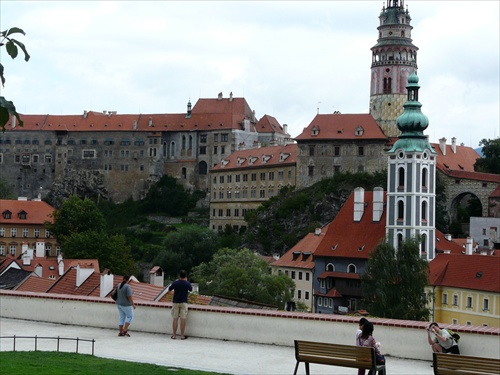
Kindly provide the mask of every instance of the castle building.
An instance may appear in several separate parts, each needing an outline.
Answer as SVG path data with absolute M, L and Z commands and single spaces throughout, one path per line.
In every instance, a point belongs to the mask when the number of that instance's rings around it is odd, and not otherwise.
M 411 34 L 412 29 L 410 16 L 408 9 L 404 10 L 404 0 L 387 0 L 387 4 L 383 8 L 379 17 L 378 37 L 377 44 L 371 48 L 372 54 L 369 112 L 382 129 L 385 135 L 392 137 L 399 135 L 395 120 L 402 112 L 406 97 L 406 84 L 412 71 L 417 69 L 417 54 L 418 48 L 412 43 Z
M 144 197 L 150 186 L 164 174 L 174 177 L 188 189 L 209 190 L 208 170 L 222 159 L 240 148 L 252 148 L 259 144 L 284 144 L 290 137 L 276 119 L 266 115 L 259 121 L 245 99 L 231 96 L 224 98 L 221 92 L 217 98 L 199 99 L 194 106 L 188 103 L 186 113 L 170 114 L 118 114 L 114 111 L 94 112 L 84 111 L 83 115 L 22 115 L 24 127 L 17 126 L 14 116 L 7 125 L 5 133 L 0 134 L 0 175 L 10 182 L 17 196 L 36 197 L 40 192 L 44 198 L 54 188 L 63 190 L 66 194 L 77 194 L 81 196 L 96 194 L 119 203 L 129 198 L 138 199 Z
M 414 71 L 408 79 L 407 88 L 408 92 L 407 101 L 404 105 L 404 112 L 397 120 L 397 125 L 401 135 L 388 153 L 388 176 L 387 189 L 388 211 L 386 222 L 386 234 L 387 240 L 396 250 L 403 239 L 421 237 L 421 256 L 428 260 L 434 259 L 435 229 L 436 152 L 432 147 L 423 132 L 428 126 L 429 120 L 421 111 L 421 105 L 418 99 L 418 77 Z
M 272 146 L 235 151 L 210 170 L 211 183 L 210 190 L 211 194 L 210 201 L 210 228 L 221 232 L 228 225 L 236 232 L 246 229 L 245 216 L 249 210 L 257 209 L 261 204 L 277 194 L 284 187 L 296 185 L 296 166 L 297 144 L 288 144 L 281 146 Z

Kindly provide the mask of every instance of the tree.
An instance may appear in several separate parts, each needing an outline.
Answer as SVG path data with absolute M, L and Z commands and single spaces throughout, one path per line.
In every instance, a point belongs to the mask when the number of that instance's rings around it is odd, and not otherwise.
M 218 237 L 216 233 L 208 228 L 204 228 L 193 225 L 180 228 L 176 231 L 168 233 L 165 239 L 163 245 L 164 250 L 156 257 L 154 263 L 160 265 L 166 274 L 172 278 L 176 276 L 181 269 L 185 269 L 189 273 L 192 268 L 204 262 L 208 262 L 219 247 Z
M 89 199 L 83 200 L 76 196 L 72 196 L 65 201 L 59 210 L 54 211 L 53 215 L 54 221 L 52 224 L 47 222 L 46 226 L 57 239 L 61 246 L 62 252 L 65 258 L 98 259 L 102 271 L 105 268 L 110 269 L 113 273 L 120 274 L 132 274 L 136 272 L 136 268 L 133 262 L 131 255 L 130 247 L 126 245 L 123 235 L 110 235 L 107 230 L 106 223 L 104 217 L 94 202 Z
M 25 62 L 29 61 L 30 57 L 26 49 L 25 45 L 16 39 L 12 38 L 12 34 L 21 34 L 25 35 L 25 33 L 21 28 L 14 27 L 1 32 L 0 33 L 0 47 L 5 45 L 7 53 L 14 59 L 18 56 L 19 48 L 23 51 Z M 2 96 L 0 96 L 0 128 L 5 132 L 5 126 L 9 120 L 11 114 L 17 118 L 19 126 L 23 126 L 23 122 L 18 114 L 12 101 L 8 101 Z M 0 79 L 3 88 L 5 83 L 4 68 L 2 64 L 0 64 Z
M 500 137 L 496 139 L 482 139 L 479 144 L 483 146 L 482 150 L 483 158 L 478 158 L 474 166 L 475 171 L 487 173 L 500 174 Z
M 89 199 L 83 200 L 76 196 L 71 196 L 64 202 L 59 210 L 54 211 L 53 216 L 54 224 L 46 223 L 46 227 L 51 231 L 58 240 L 62 246 L 67 238 L 74 234 L 89 231 L 106 231 L 106 222 L 103 215 L 94 202 Z
M 275 305 L 282 309 L 287 301 L 291 300 L 291 291 L 295 286 L 293 280 L 284 275 L 271 275 L 267 262 L 257 256 L 247 249 L 236 249 L 224 248 L 217 251 L 212 260 L 194 268 L 190 277 L 199 284 L 201 294 L 214 295 L 216 294 L 255 302 Z
M 424 289 L 428 282 L 428 262 L 420 257 L 419 240 L 415 239 L 406 239 L 396 250 L 389 244 L 385 242 L 380 243 L 370 255 L 366 265 L 365 272 L 361 278 L 363 294 L 363 303 L 371 315 L 387 318 L 415 320 L 419 321 L 428 319 L 429 314 L 424 297 Z

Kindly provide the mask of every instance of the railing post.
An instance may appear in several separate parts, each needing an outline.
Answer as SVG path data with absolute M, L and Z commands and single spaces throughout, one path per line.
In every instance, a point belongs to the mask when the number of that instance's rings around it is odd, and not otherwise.
M 37 350 L 37 335 L 35 335 L 35 353 Z
M 94 356 L 94 349 L 95 339 L 92 339 L 92 356 Z
M 13 350 L 15 353 L 16 349 L 16 335 L 14 335 L 13 338 Z
M 60 336 L 58 336 L 57 339 L 57 352 L 59 352 L 60 348 Z
M 76 343 L 76 353 L 78 353 L 78 349 L 79 339 L 77 336 Z

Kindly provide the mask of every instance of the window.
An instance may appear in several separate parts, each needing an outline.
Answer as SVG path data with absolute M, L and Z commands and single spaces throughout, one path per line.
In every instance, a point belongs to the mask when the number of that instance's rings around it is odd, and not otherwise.
M 230 217 L 231 215 L 231 210 L 230 209 L 226 209 L 226 217 Z
M 284 179 L 284 172 L 282 171 L 278 171 L 278 180 L 281 181 Z
M 274 172 L 269 172 L 269 178 L 268 176 L 269 181 L 273 181 L 274 179 Z
M 397 219 L 401 221 L 404 219 L 404 203 L 401 199 L 399 202 L 398 200 L 398 214 Z
M 301 280 L 303 279 L 303 272 L 299 272 L 298 275 L 298 279 Z
M 456 319 L 452 319 L 452 324 L 456 324 L 454 325 L 458 324 L 458 320 Z
M 318 306 L 322 306 L 322 297 L 318 297 Z
M 242 215 L 243 217 L 246 216 L 247 212 L 247 210 L 248 209 L 244 208 L 242 210 Z
M 489 299 L 487 298 L 486 297 L 483 301 L 483 311 L 489 311 Z
M 22 235 L 24 238 L 28 237 L 29 232 L 27 228 L 23 228 L 22 231 Z
M 334 149 L 334 156 L 340 156 L 340 146 L 335 146 Z
M 297 298 L 300 299 L 302 298 L 302 292 L 303 291 L 299 290 L 297 292 Z
M 219 176 L 219 181 L 220 183 L 224 183 L 224 176 Z
M 350 273 L 356 273 L 356 266 L 354 264 L 350 264 L 348 267 L 347 272 Z
M 82 158 L 85 159 L 92 159 L 96 157 L 96 153 L 95 150 L 83 150 L 82 153 Z
M 219 199 L 223 199 L 224 197 L 224 193 L 225 192 L 221 191 L 219 193 Z
M 240 197 L 240 192 L 241 191 L 237 190 L 235 192 L 235 199 L 239 199 Z
M 46 229 L 45 232 L 45 236 L 46 238 L 50 238 L 51 236 L 51 235 L 50 231 Z
M 453 304 L 451 305 L 455 306 L 458 306 L 458 295 L 453 295 Z
M 314 156 L 315 154 L 315 146 L 309 146 L 309 156 Z
M 310 274 L 311 273 L 307 272 L 306 271 L 305 276 L 306 281 L 309 281 L 310 279 Z
M 444 293 L 442 297 L 442 304 L 448 304 L 448 294 L 446 293 Z
M 205 155 L 206 153 L 206 146 L 200 146 L 200 155 Z
M 405 184 L 405 172 L 404 168 L 399 168 L 398 171 L 398 176 L 399 178 L 398 183 L 398 187 L 399 189 L 403 189 Z
M 248 196 L 248 191 L 247 190 L 243 190 L 242 194 L 242 198 L 247 198 Z
M 322 279 L 320 281 L 320 288 L 325 288 L 325 281 L 326 280 Z
M 16 247 L 18 246 L 14 245 L 10 245 L 10 254 L 15 256 L 16 254 Z
M 256 191 L 255 189 L 251 189 L 250 193 L 250 197 L 252 198 L 256 198 Z
M 256 175 L 258 175 L 256 173 L 252 173 L 251 176 L 251 181 L 256 181 L 257 179 Z
M 5 228 L 1 227 L 0 230 L 0 237 L 5 237 Z
M 214 142 L 218 142 L 218 134 L 214 134 L 213 137 Z
M 17 235 L 17 228 L 11 228 L 11 237 L 16 237 Z
M 214 147 L 213 151 L 214 149 L 213 153 L 216 154 L 217 154 L 218 150 L 218 147 L 216 146 L 214 146 Z
M 235 182 L 238 183 L 240 182 L 240 179 L 241 175 L 236 175 L 235 178 Z
M 308 166 L 308 175 L 309 177 L 313 177 L 314 175 L 314 166 Z
M 228 175 L 227 177 L 227 181 L 228 183 L 232 183 L 232 175 Z
M 221 217 L 223 216 L 223 209 L 219 209 L 218 212 L 218 216 Z
M 248 174 L 243 174 L 243 182 L 248 182 Z
M 207 135 L 205 134 L 201 134 L 200 137 L 200 143 L 206 143 L 207 141 Z
M 223 133 L 222 135 L 221 133 L 221 142 L 228 142 L 228 135 L 227 133 Z
M 35 238 L 38 238 L 40 235 L 40 230 L 39 228 L 35 228 L 34 230 L 34 234 Z
M 0 245 L 0 256 L 4 256 L 5 254 L 5 245 Z
M 295 279 L 295 271 L 291 271 L 291 278 L 294 279 Z
M 227 195 L 226 193 L 227 199 L 231 199 L 232 197 L 232 192 L 231 191 L 227 191 Z
M 235 217 L 239 217 L 239 210 L 237 207 L 234 211 L 234 215 Z
M 472 298 L 473 297 L 469 296 L 467 298 L 467 303 L 466 307 L 468 308 L 472 308 Z
M 305 291 L 305 300 L 309 300 L 309 292 L 307 291 Z
M 265 191 L 264 189 L 260 189 L 259 193 L 259 197 L 261 198 L 265 198 Z
M 261 172 L 260 175 L 260 179 L 261 181 L 265 181 L 266 179 L 266 174 L 265 172 Z
M 358 156 L 364 156 L 364 148 L 363 146 L 359 146 L 358 149 Z

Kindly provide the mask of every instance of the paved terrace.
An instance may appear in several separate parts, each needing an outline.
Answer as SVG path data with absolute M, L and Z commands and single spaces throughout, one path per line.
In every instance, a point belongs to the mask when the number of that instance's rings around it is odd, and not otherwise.
M 88 339 L 95 339 L 95 355 L 100 357 L 155 364 L 165 366 L 202 370 L 220 373 L 248 375 L 268 375 L 293 374 L 295 363 L 293 347 L 249 343 L 190 337 L 185 340 L 172 340 L 168 334 L 158 334 L 130 331 L 131 337 L 117 337 L 117 330 L 58 324 L 4 318 L 0 318 L 0 336 L 21 336 L 60 337 Z M 430 361 L 413 360 L 387 357 L 387 374 L 416 375 L 433 374 Z M 311 374 L 357 374 L 357 370 L 353 369 L 311 364 Z M 16 350 L 34 350 L 34 340 L 16 339 Z M 38 340 L 38 350 L 55 350 L 57 342 L 50 340 Z M 0 351 L 11 351 L 13 347 L 13 339 L 0 339 Z M 91 354 L 91 343 L 79 342 L 79 353 Z M 62 351 L 75 351 L 75 342 L 61 342 Z M 300 365 L 298 374 L 305 374 L 304 364 Z M 166 319 L 164 325 L 171 324 Z
M 104 298 L 8 291 L 0 291 L 0 336 L 45 336 L 96 339 L 95 355 L 102 357 L 121 359 L 232 374 L 292 374 L 295 366 L 293 339 L 329 342 L 352 345 L 359 318 L 339 315 L 314 314 L 209 306 L 191 305 L 186 333 L 188 340 L 171 340 L 171 303 L 159 302 L 138 302 L 134 321 L 130 330 L 132 337 L 117 337 L 117 312 L 114 302 L 109 298 Z M 430 350 L 425 329 L 428 323 L 374 318 L 375 329 L 374 336 L 382 345 L 382 352 L 387 355 L 387 374 L 432 374 Z M 460 342 L 462 354 L 500 358 L 500 329 L 491 327 L 455 326 L 449 326 L 463 337 Z M 312 374 L 356 374 L 357 370 L 318 365 L 312 365 Z M 16 343 L 17 350 L 34 350 L 34 342 Z M 12 350 L 12 339 L 1 339 L 0 350 Z M 41 342 L 38 349 L 55 350 L 55 343 L 51 348 L 43 349 Z M 74 352 L 75 343 L 64 344 L 71 347 Z M 300 368 L 300 375 L 305 373 L 303 364 Z M 90 353 L 91 348 L 88 344 L 86 353 Z M 86 343 L 80 343 L 83 352 Z

